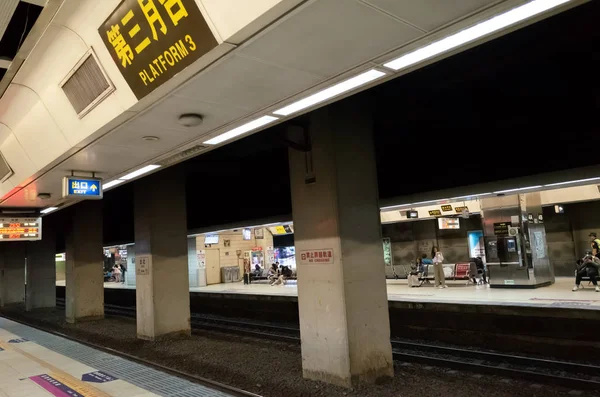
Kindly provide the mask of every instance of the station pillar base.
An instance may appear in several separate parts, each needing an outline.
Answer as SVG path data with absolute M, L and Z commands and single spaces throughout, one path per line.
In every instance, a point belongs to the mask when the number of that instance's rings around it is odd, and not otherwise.
M 7 305 L 19 303 L 23 303 L 25 299 L 25 272 L 26 242 L 12 242 L 10 243 L 3 243 L 0 247 L 3 251 L 0 255 L 0 307 Z
M 371 383 L 394 375 L 379 211 L 377 178 L 371 118 L 368 104 L 352 98 L 314 112 L 309 121 L 311 151 L 305 152 L 290 149 L 291 188 L 298 277 L 298 295 L 302 349 L 303 374 L 307 378 L 349 387 L 362 383 Z
M 178 169 L 169 169 L 139 180 L 135 182 L 135 252 L 137 327 L 137 335 L 139 339 L 154 340 L 179 336 L 187 336 L 191 335 L 190 316 L 190 309 L 186 207 L 184 175 Z
M 66 238 L 66 293 L 65 306 L 66 322 L 71 323 L 89 320 L 100 319 L 104 317 L 103 233 L 102 201 L 86 201 L 71 208 L 72 214 L 69 228 Z
M 42 240 L 28 243 L 27 248 L 26 281 L 27 285 L 25 301 L 26 311 L 30 311 L 39 308 L 56 307 L 56 244 L 55 229 L 51 223 L 44 220 Z

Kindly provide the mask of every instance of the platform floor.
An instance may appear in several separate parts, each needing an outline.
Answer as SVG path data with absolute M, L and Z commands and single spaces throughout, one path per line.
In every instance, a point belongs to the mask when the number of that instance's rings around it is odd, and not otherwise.
M 575 292 L 570 291 L 574 284 L 574 278 L 557 278 L 556 283 L 550 286 L 534 289 L 501 289 L 482 286 L 467 285 L 465 281 L 447 281 L 449 288 L 441 290 L 428 285 L 417 288 L 409 288 L 406 280 L 387 280 L 388 300 L 393 301 L 425 303 L 429 302 L 474 305 L 530 306 L 539 307 L 559 307 L 583 309 L 600 310 L 600 293 L 596 293 L 593 287 L 586 282 L 582 283 L 585 289 Z M 297 283 L 292 282 L 284 286 L 271 286 L 265 282 L 248 285 L 240 282 L 212 285 L 205 287 L 192 287 L 189 291 L 203 293 L 220 293 L 286 296 L 297 297 Z M 105 283 L 105 288 L 136 288 L 119 283 Z M 57 285 L 65 286 L 64 281 L 58 281 Z
M 80 344 L 0 317 L 0 397 L 7 397 L 144 397 L 157 396 L 180 397 L 200 396 L 211 397 L 225 397 L 229 395 L 190 382 Z

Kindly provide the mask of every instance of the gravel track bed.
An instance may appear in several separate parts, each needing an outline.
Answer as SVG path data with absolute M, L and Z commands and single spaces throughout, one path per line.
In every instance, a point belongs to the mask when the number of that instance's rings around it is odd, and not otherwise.
M 72 325 L 64 322 L 64 310 L 58 309 L 41 310 L 26 314 L 21 307 L 1 308 L 0 313 L 18 319 L 77 338 L 142 358 L 171 368 L 217 381 L 268 397 L 325 396 L 329 397 L 346 396 L 377 397 L 418 396 L 512 397 L 529 396 L 542 396 L 547 397 L 568 395 L 600 397 L 600 392 L 590 391 L 580 393 L 554 386 L 536 385 L 527 382 L 415 364 L 395 362 L 395 378 L 378 384 L 350 390 L 302 379 L 300 346 L 294 343 L 240 336 L 208 331 L 195 332 L 190 338 L 157 342 L 136 340 L 136 324 L 134 319 L 115 317 Z

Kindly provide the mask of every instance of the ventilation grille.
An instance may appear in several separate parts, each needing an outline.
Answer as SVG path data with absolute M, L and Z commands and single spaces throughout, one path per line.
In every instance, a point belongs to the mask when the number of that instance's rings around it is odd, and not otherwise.
M 74 109 L 80 117 L 84 116 L 113 90 L 112 86 L 103 73 L 95 57 L 89 54 L 85 60 L 79 66 L 72 75 L 71 74 L 62 86 L 62 88 Z
M 0 154 L 0 181 L 2 182 L 6 181 L 9 177 L 13 175 L 13 170 L 12 170 L 2 154 L 1 152 Z
M 161 161 L 159 165 L 164 166 L 172 165 L 175 163 L 180 162 L 199 153 L 200 152 L 208 148 L 208 146 L 200 145 L 195 145 L 166 159 Z

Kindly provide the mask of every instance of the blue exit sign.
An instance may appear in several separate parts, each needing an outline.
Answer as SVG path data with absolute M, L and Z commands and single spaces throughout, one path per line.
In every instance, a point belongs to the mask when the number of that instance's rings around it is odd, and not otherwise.
M 70 177 L 65 177 L 63 181 L 63 198 L 102 199 L 103 195 L 102 186 L 102 180 L 94 178 Z

